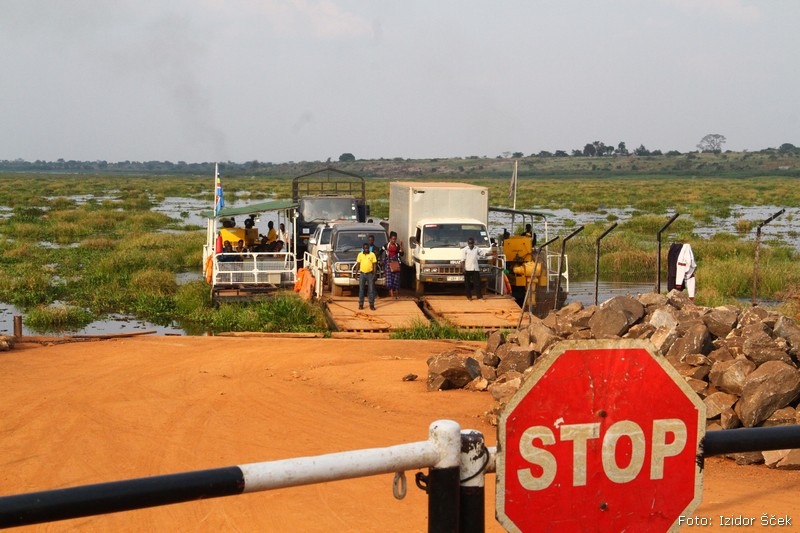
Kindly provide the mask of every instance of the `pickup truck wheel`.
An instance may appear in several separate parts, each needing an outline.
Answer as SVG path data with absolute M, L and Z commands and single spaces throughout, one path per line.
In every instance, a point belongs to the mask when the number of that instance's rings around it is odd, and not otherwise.
M 416 279 L 418 280 L 415 280 L 415 292 L 417 296 L 422 296 L 424 293 L 424 282 L 420 280 Z

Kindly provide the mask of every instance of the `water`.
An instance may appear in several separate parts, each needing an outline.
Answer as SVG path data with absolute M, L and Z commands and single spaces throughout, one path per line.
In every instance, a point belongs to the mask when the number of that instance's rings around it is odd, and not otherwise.
M 730 217 L 714 217 L 708 222 L 695 220 L 694 234 L 701 238 L 708 238 L 717 233 L 722 232 L 737 234 L 737 222 L 741 219 L 754 223 L 752 229 L 744 234 L 739 234 L 742 239 L 755 241 L 756 226 L 780 210 L 778 206 L 751 206 L 733 205 Z M 583 212 L 575 213 L 568 209 L 542 210 L 552 215 L 548 217 L 549 237 L 566 236 L 579 226 L 599 222 L 606 222 L 608 227 L 613 223 L 609 218 L 617 217 L 614 222 L 621 223 L 635 216 L 639 212 L 631 207 L 625 208 L 608 208 L 595 212 Z M 786 208 L 785 213 L 762 228 L 762 240 L 768 241 L 773 240 L 800 249 L 800 227 L 797 223 L 800 218 L 800 208 Z M 504 228 L 513 233 L 510 214 L 491 212 L 489 217 L 490 235 L 495 236 L 502 234 Z M 544 243 L 543 225 L 537 218 L 534 222 L 534 228 L 540 241 Z M 668 229 L 663 238 L 669 241 L 670 237 Z M 516 225 L 522 224 L 521 218 L 516 216 Z M 671 215 L 664 215 L 665 224 Z M 691 218 L 691 215 L 685 213 L 680 216 Z M 534 207 L 530 210 L 538 210 Z
M 598 303 L 600 304 L 611 298 L 618 296 L 631 296 L 635 298 L 640 294 L 653 292 L 655 288 L 655 282 L 650 283 L 638 282 L 622 282 L 600 281 L 598 285 Z M 569 282 L 569 291 L 566 303 L 580 302 L 585 306 L 594 305 L 595 281 Z M 661 289 L 663 290 L 667 289 L 665 285 Z
M 49 336 L 90 335 L 124 333 L 130 333 L 140 331 L 155 331 L 158 335 L 175 334 L 182 335 L 186 333 L 180 328 L 174 325 L 166 326 L 161 326 L 145 321 L 135 319 L 121 315 L 110 315 L 106 319 L 94 321 L 82 329 L 57 332 L 42 332 L 33 330 L 25 325 L 24 313 L 14 306 L 9 304 L 0 304 L 0 333 L 13 335 L 13 316 L 23 316 L 23 328 L 22 335 L 27 336 L 35 336 L 40 335 Z

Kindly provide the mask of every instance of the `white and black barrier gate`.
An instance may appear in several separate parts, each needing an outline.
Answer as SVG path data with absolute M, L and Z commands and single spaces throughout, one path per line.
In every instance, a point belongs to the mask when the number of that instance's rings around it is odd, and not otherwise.
M 0 497 L 0 529 L 218 497 L 417 469 L 430 468 L 428 476 L 417 473 L 416 484 L 428 493 L 428 532 L 479 533 L 485 530 L 485 505 L 484 474 L 495 471 L 496 448 L 486 448 L 482 433 L 471 430 L 461 431 L 457 422 L 444 420 L 431 423 L 428 441 L 394 446 L 267 462 L 97 484 L 11 496 Z M 800 425 L 715 431 L 707 433 L 702 445 L 703 457 L 738 452 L 761 451 L 800 447 Z M 401 498 L 405 492 L 405 478 L 395 476 L 395 496 Z

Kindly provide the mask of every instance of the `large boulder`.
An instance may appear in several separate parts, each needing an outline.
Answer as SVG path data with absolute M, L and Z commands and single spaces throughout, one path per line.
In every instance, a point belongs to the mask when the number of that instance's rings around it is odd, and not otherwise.
M 758 366 L 768 361 L 776 360 L 783 361 L 787 363 L 791 363 L 791 356 L 775 342 L 767 332 L 762 324 L 758 323 L 744 327 L 742 331 L 742 336 L 744 339 L 742 346 L 743 355 L 752 361 Z
M 530 348 L 539 353 L 545 352 L 549 347 L 560 340 L 560 339 L 551 329 L 541 322 L 532 322 L 528 329 L 530 344 Z
M 521 373 L 533 364 L 534 354 L 533 350 L 519 346 L 515 346 L 509 350 L 501 357 L 501 361 L 497 368 L 497 375 L 501 375 L 508 372 L 513 371 Z
M 668 352 L 666 356 L 681 359 L 687 355 L 697 353 L 706 354 L 710 353 L 712 347 L 710 334 L 707 327 L 701 321 L 690 327 L 686 333 L 675 341 Z
M 796 357 L 800 355 L 800 328 L 795 321 L 790 318 L 781 315 L 775 323 L 774 332 L 775 335 L 786 340 L 791 349 L 791 351 Z
M 800 371 L 795 367 L 782 361 L 767 361 L 747 376 L 740 401 L 736 405 L 735 411 L 745 427 L 752 427 L 764 421 L 778 409 L 785 407 L 797 398 L 800 393 Z
M 650 340 L 657 352 L 662 355 L 666 355 L 678 337 L 677 331 L 673 328 L 665 326 L 660 327 L 651 335 Z
M 429 361 L 428 370 L 428 379 L 427 384 L 428 390 L 445 390 L 458 388 L 462 388 L 473 379 L 466 365 L 466 359 L 454 350 L 433 356 Z
M 631 325 L 624 313 L 616 309 L 609 307 L 602 307 L 595 312 L 589 320 L 589 327 L 594 338 L 599 339 L 603 339 L 618 338 L 625 334 Z
M 733 330 L 737 323 L 738 319 L 738 313 L 735 307 L 729 306 L 720 306 L 712 309 L 702 317 L 704 322 L 713 336 L 719 338 L 724 338 Z
M 722 391 L 737 395 L 741 395 L 747 376 L 757 368 L 754 362 L 744 358 L 739 359 L 716 362 L 712 365 L 709 375 L 709 382 L 716 388 Z
M 605 302 L 602 306 L 611 308 L 623 313 L 628 321 L 628 326 L 631 326 L 641 320 L 645 313 L 645 307 L 637 300 L 629 296 L 617 296 Z
M 674 307 L 666 305 L 665 306 L 658 308 L 652 312 L 649 319 L 649 323 L 657 329 L 662 327 L 666 327 L 672 329 L 678 325 L 678 314 Z
M 738 399 L 737 396 L 723 392 L 716 392 L 709 395 L 703 400 L 706 407 L 706 419 L 712 419 L 718 417 L 725 411 L 734 405 Z
M 762 322 L 769 316 L 769 312 L 763 308 L 759 307 L 749 307 L 743 311 L 739 319 L 739 327 L 743 328 L 744 327 L 753 324 L 757 324 Z
M 487 338 L 486 351 L 492 353 L 496 352 L 499 346 L 505 343 L 505 334 L 501 331 L 492 331 Z

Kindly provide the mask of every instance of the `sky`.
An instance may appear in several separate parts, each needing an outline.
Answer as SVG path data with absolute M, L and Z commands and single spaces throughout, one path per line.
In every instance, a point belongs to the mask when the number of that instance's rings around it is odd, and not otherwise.
M 118 161 L 324 161 L 351 152 L 357 159 L 496 156 L 510 152 L 570 151 L 597 140 L 616 146 L 622 140 L 630 148 L 693 151 L 704 134 L 715 133 L 726 136 L 725 150 L 758 150 L 786 143 L 800 145 L 800 30 L 800 2 L 794 0 L 143 0 L 0 0 L 0 159 Z

